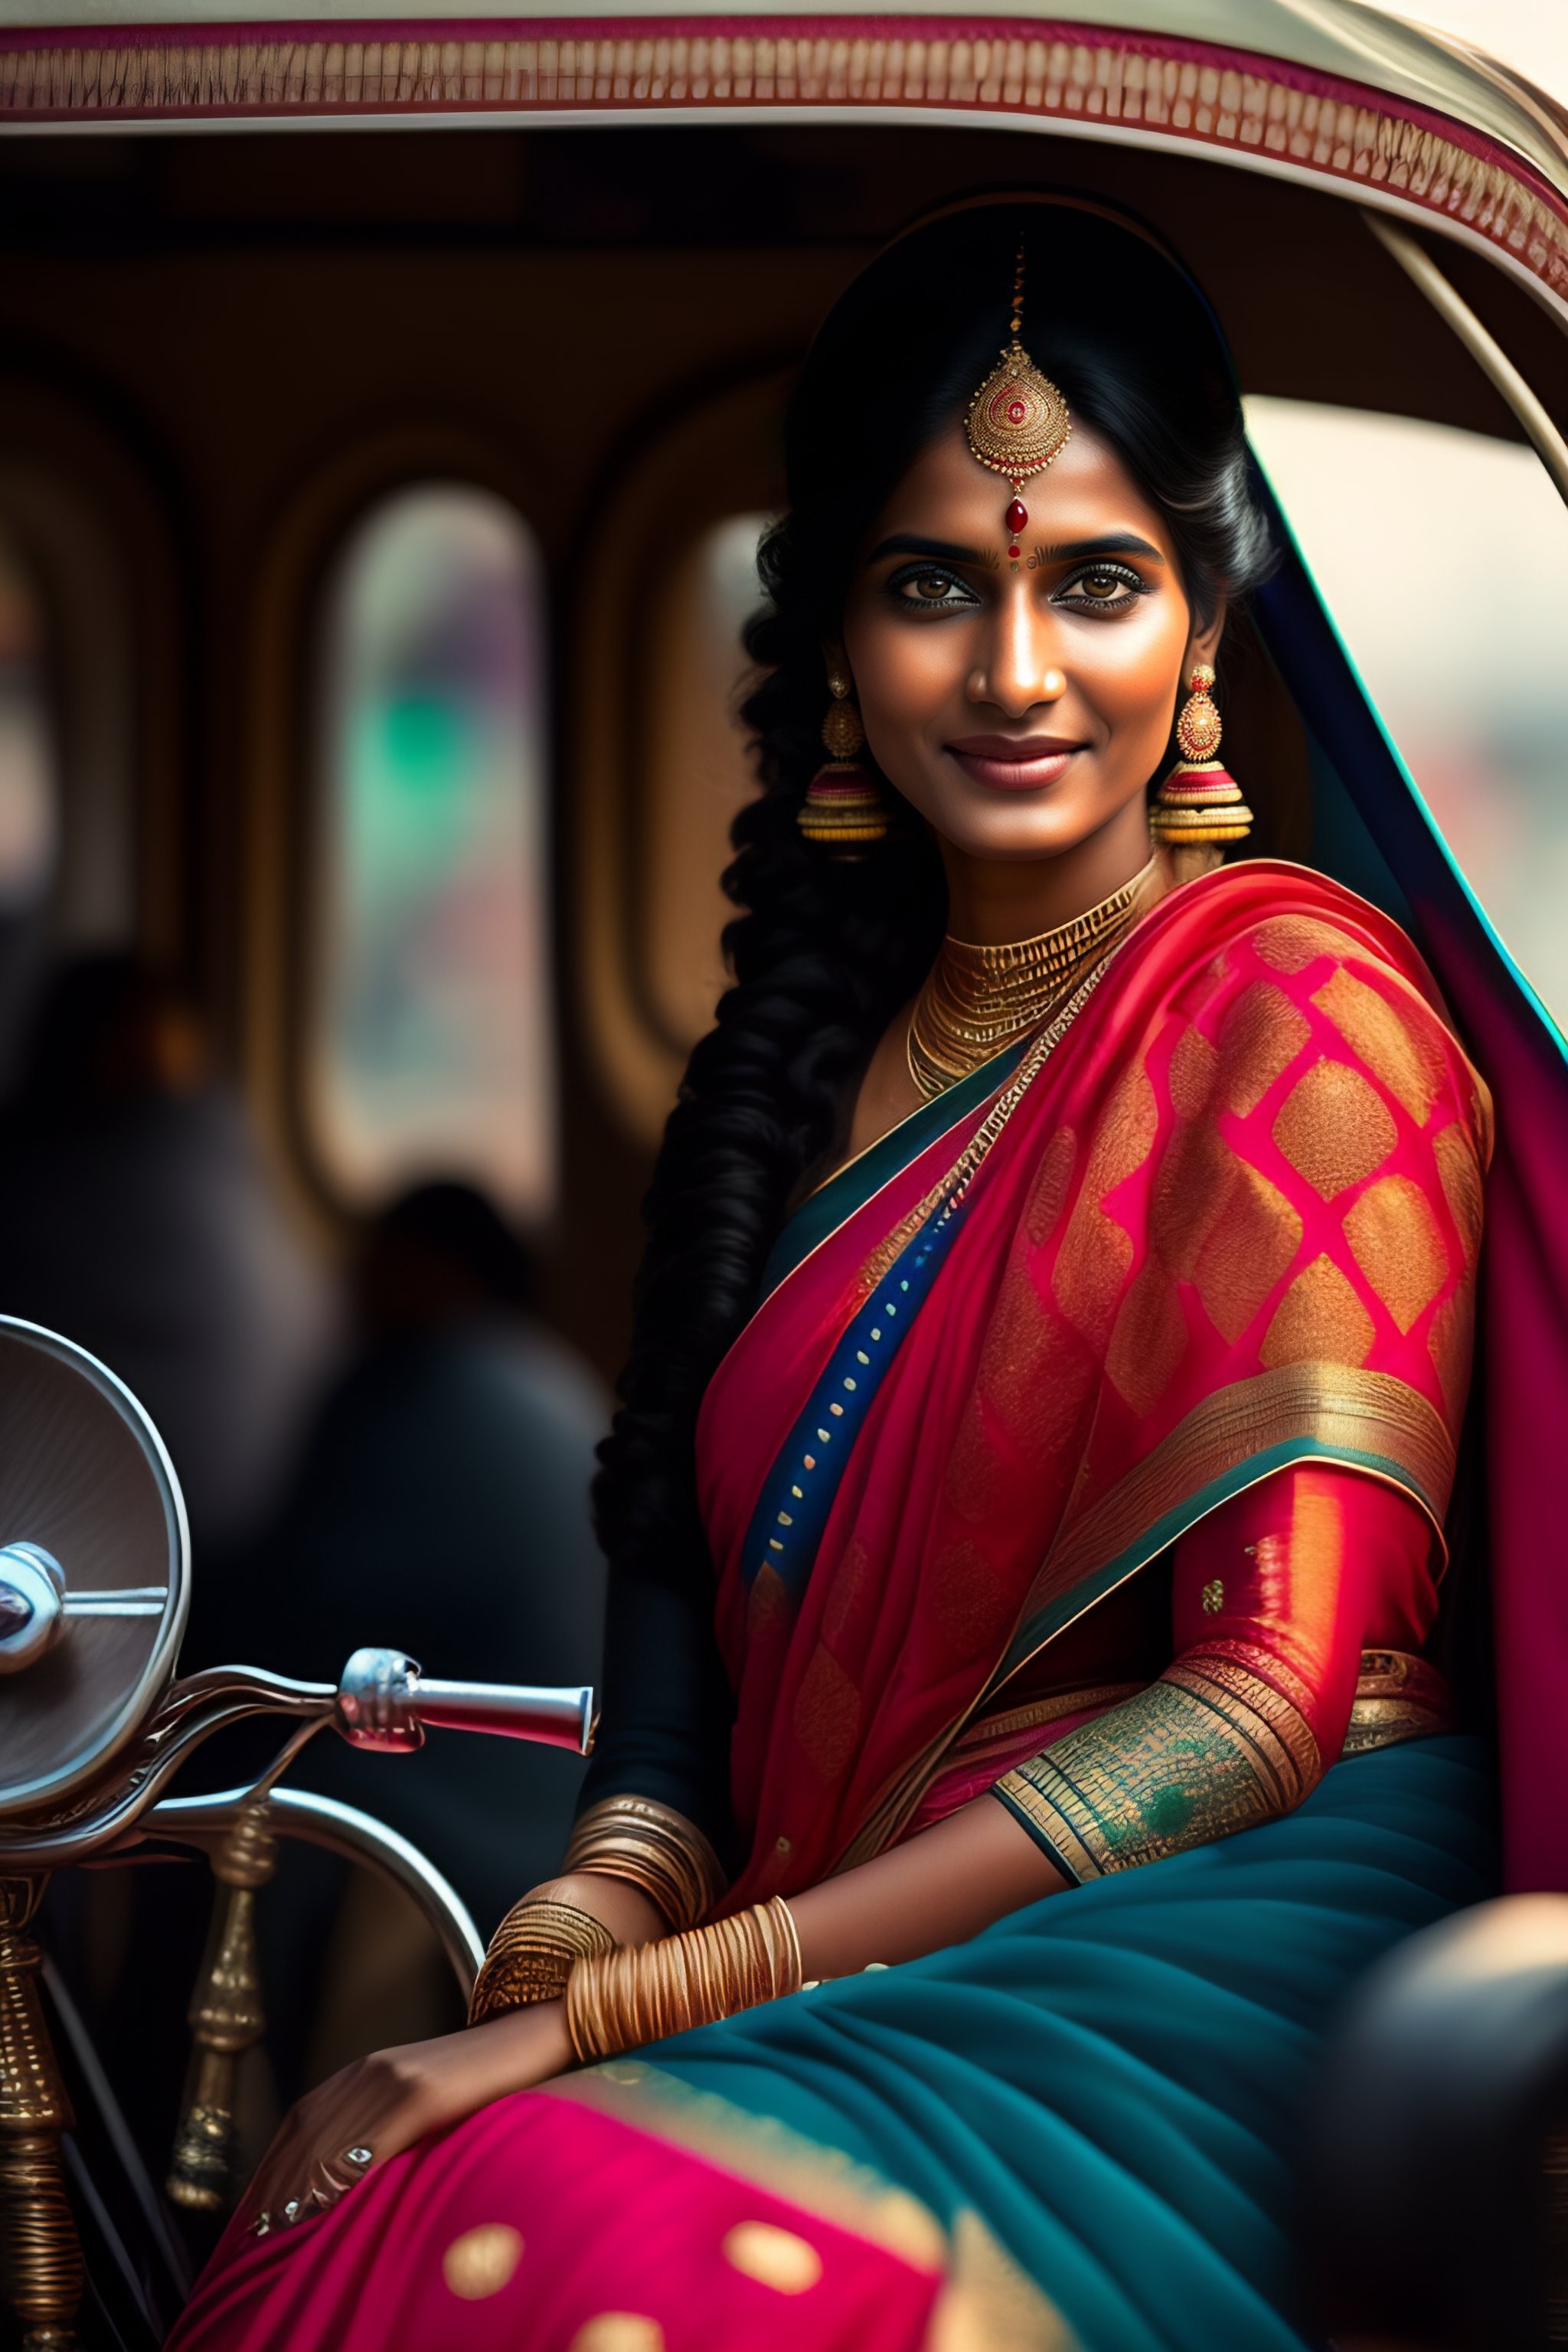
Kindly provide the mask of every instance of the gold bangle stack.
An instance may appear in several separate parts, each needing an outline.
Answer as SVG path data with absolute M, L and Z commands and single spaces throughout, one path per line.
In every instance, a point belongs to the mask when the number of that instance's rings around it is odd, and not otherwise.
M 615 1939 L 609 1928 L 584 1910 L 544 1896 L 523 1897 L 506 1916 L 492 1938 L 471 1992 L 468 2017 L 470 2026 L 521 2007 L 561 1998 L 578 1961 L 615 1950 Z
M 580 2063 L 590 2063 L 800 1990 L 803 1979 L 800 1948 L 792 1915 L 781 1897 L 731 1916 L 652 1944 L 624 1947 L 586 1958 L 574 1966 L 566 1991 L 565 2022 L 572 2046 Z
M 619 1877 L 647 1895 L 675 1931 L 693 1927 L 714 1909 L 724 1890 L 725 1877 L 716 1852 L 700 1829 L 673 1809 L 637 1795 L 607 1797 L 587 1809 L 576 1821 L 562 1866 L 563 1876 L 584 1872 Z

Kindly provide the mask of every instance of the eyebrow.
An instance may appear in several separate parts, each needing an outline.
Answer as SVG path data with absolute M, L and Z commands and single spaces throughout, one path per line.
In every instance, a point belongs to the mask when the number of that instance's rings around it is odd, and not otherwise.
M 1120 531 L 1073 541 L 1046 546 L 1041 551 L 1047 561 L 1055 562 L 1073 560 L 1092 555 L 1138 554 L 1163 565 L 1165 559 L 1160 550 L 1138 535 L 1130 531 Z
M 1159 549 L 1131 531 L 1120 531 L 1045 547 L 1041 551 L 1047 562 L 1066 562 L 1096 555 L 1135 554 L 1163 565 L 1166 559 Z M 973 548 L 913 534 L 900 533 L 889 536 L 873 551 L 868 561 L 873 562 L 893 556 L 920 557 L 972 563 L 984 560 Z
M 889 556 L 920 556 L 973 563 L 982 560 L 975 550 L 958 544 L 910 534 L 894 534 L 884 541 L 873 551 L 868 561 L 874 562 Z

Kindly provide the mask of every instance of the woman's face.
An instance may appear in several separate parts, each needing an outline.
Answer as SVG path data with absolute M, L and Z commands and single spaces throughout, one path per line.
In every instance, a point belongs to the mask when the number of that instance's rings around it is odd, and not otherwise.
M 1179 693 L 1191 663 L 1212 659 L 1224 615 L 1196 632 L 1166 526 L 1109 445 L 1079 425 L 1052 467 L 1023 486 L 1029 516 L 1018 564 L 1009 562 L 1004 514 L 1012 488 L 974 459 L 956 423 L 922 454 L 898 486 L 868 536 L 846 604 L 843 645 L 871 751 L 884 774 L 955 850 L 983 860 L 1035 860 L 1060 856 L 1110 826 L 1139 824 L 1145 788 L 1166 753 Z

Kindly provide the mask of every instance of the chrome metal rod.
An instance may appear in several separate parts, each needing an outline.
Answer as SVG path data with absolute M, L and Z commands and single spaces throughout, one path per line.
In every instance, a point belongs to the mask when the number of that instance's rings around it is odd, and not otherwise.
M 153 1754 L 130 1779 L 114 1785 L 93 1808 L 56 1824 L 0 1826 L 0 1873 L 57 1869 L 84 1864 L 135 1835 L 137 1825 L 195 1749 L 215 1732 L 258 1715 L 276 1713 L 307 1717 L 305 1728 L 324 1727 L 336 1696 L 330 1687 L 290 1683 L 242 1669 L 229 1690 L 221 1687 L 221 1675 L 195 1677 L 173 1688 L 148 1740 Z
M 498 1685 L 429 1679 L 421 1675 L 414 1685 L 412 1704 L 420 1723 L 426 1727 L 482 1732 L 562 1747 L 584 1755 L 590 1751 L 595 1720 L 593 1687 L 562 1688 L 523 1685 Z
M 287 1744 L 271 1772 L 285 1769 L 303 1738 L 330 1722 L 351 1744 L 384 1752 L 411 1752 L 423 1743 L 426 1723 L 519 1738 L 589 1753 L 596 1722 L 592 1688 L 423 1682 L 417 1665 L 400 1652 L 365 1649 L 351 1656 L 336 1689 L 242 1666 L 209 1669 L 171 1685 L 153 1719 L 134 1771 L 105 1791 L 94 1804 L 61 1820 L 0 1824 L 0 1870 L 17 1874 L 79 1864 L 109 1850 L 132 1832 L 184 1761 L 212 1733 L 251 1716 L 274 1714 L 295 1719 L 300 1733 Z
M 466 2000 L 484 1956 L 485 1946 L 468 1912 L 450 1883 L 410 1841 L 354 1807 L 313 1792 L 276 1789 L 267 1801 L 268 1825 L 276 1835 L 319 1846 L 343 1859 L 373 1867 L 399 1885 L 413 1900 L 437 1935 Z M 254 1798 L 248 1786 L 207 1796 L 167 1799 L 153 1808 L 141 1823 L 141 1835 L 204 1847 L 225 1837 Z
M 1405 231 L 1369 212 L 1363 214 L 1370 231 L 1447 322 L 1509 406 L 1540 457 L 1561 498 L 1568 503 L 1568 442 L 1531 384 L 1488 329 L 1445 277 L 1422 246 Z
M 338 1730 L 352 1745 L 389 1752 L 408 1752 L 421 1746 L 426 1727 L 447 1727 L 523 1738 L 586 1754 L 591 1751 L 596 1723 L 593 1689 L 588 1686 L 553 1687 L 427 1680 L 416 1661 L 397 1651 L 365 1648 L 350 1656 L 340 1679 L 334 1719 Z
M 161 1616 L 167 1600 L 167 1587 L 146 1587 L 75 1594 L 68 1591 L 60 1603 L 66 1619 L 90 1618 Z

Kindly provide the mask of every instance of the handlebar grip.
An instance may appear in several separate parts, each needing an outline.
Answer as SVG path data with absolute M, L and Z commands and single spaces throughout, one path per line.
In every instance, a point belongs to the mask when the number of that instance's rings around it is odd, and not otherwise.
M 416 1662 L 394 1650 L 363 1649 L 351 1655 L 340 1680 L 332 1716 L 337 1728 L 354 1746 L 403 1753 L 419 1748 L 427 1726 L 477 1731 L 563 1748 L 586 1756 L 591 1750 L 597 1721 L 593 1687 L 516 1685 L 425 1679 Z
M 413 1701 L 421 1725 L 484 1732 L 565 1748 L 585 1756 L 591 1749 L 596 1721 L 594 1688 L 489 1685 L 418 1677 Z

